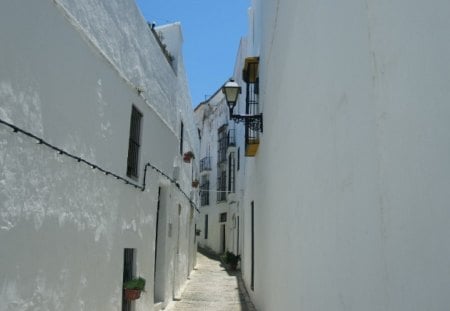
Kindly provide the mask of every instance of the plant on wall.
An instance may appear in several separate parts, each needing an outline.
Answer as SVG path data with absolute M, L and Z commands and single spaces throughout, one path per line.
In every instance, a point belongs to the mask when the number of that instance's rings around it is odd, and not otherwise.
M 190 163 L 191 161 L 191 159 L 195 158 L 194 153 L 191 151 L 187 151 L 189 152 L 185 152 L 183 156 L 183 161 L 186 163 Z
M 238 262 L 241 260 L 240 255 L 236 255 L 233 253 L 228 251 L 222 255 L 221 258 L 223 262 L 229 265 L 232 270 L 236 270 L 237 268 Z
M 124 295 L 125 299 L 128 300 L 134 300 L 139 299 L 142 291 L 144 291 L 146 282 L 144 278 L 140 277 L 137 278 L 123 283 Z

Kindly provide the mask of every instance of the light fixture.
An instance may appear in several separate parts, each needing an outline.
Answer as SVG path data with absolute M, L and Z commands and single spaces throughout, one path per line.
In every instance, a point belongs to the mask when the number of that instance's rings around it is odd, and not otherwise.
M 262 113 L 255 115 L 244 115 L 234 114 L 233 111 L 237 103 L 238 96 L 241 92 L 241 88 L 238 83 L 231 79 L 222 87 L 222 92 L 224 93 L 227 104 L 229 108 L 230 115 L 230 119 L 234 120 L 237 123 L 241 122 L 245 122 L 246 125 L 253 130 L 261 132 L 263 131 L 263 122 Z

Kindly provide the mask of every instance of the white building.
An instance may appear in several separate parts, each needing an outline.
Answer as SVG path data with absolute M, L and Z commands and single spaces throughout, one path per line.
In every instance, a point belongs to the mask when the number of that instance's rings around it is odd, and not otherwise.
M 450 41 L 447 36 L 450 25 L 450 2 L 446 1 L 321 1 L 271 1 L 255 0 L 249 13 L 250 27 L 246 45 L 237 61 L 235 79 L 241 80 L 245 57 L 259 57 L 259 84 L 258 103 L 264 118 L 264 132 L 259 135 L 259 146 L 253 158 L 246 158 L 246 184 L 243 205 L 245 215 L 242 266 L 244 279 L 258 310 L 446 310 L 450 304 L 448 292 L 450 285 L 450 245 L 447 240 L 450 235 L 450 121 Z M 246 97 L 242 93 L 239 111 L 243 112 Z
M 197 173 L 197 162 L 184 163 L 182 154 L 199 148 L 181 52 L 182 37 L 179 23 L 151 30 L 132 0 L 92 1 L 84 0 L 26 1 L 1 1 L 0 8 L 0 243 L 0 310 L 151 310 L 158 309 L 180 294 L 180 290 L 195 263 L 195 230 L 197 195 L 190 183 Z M 131 303 L 122 301 L 122 286 L 124 279 L 140 275 L 147 280 L 146 291 L 139 300 Z M 165 51 L 159 37 L 167 47 Z
M 234 125 L 229 123 L 228 110 L 223 93 L 220 87 L 216 93 L 195 108 L 195 116 L 200 138 L 199 164 L 200 176 L 199 180 L 200 184 L 199 196 L 200 208 L 199 226 L 200 234 L 198 238 L 199 246 L 219 254 L 229 251 L 235 254 L 240 254 L 239 225 L 239 200 L 241 192 L 239 187 L 238 180 L 241 172 L 240 167 L 240 148 L 236 148 L 236 137 Z

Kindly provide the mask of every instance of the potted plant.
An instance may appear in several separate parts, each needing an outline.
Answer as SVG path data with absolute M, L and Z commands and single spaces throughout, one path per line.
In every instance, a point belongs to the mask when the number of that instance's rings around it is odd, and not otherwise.
M 144 291 L 145 287 L 145 279 L 141 277 L 139 277 L 123 283 L 124 296 L 125 300 L 134 300 L 139 299 L 142 291 Z
M 231 254 L 229 261 L 230 266 L 232 270 L 237 270 L 237 266 L 241 258 L 240 259 L 240 255 L 236 255 L 232 253 Z
M 199 184 L 199 181 L 195 179 L 195 180 L 192 181 L 192 186 L 193 188 L 197 188 Z
M 183 161 L 186 163 L 190 163 L 191 161 L 191 159 L 195 158 L 194 153 L 191 151 L 187 151 L 189 152 L 185 152 L 183 156 Z
M 240 255 L 235 255 L 234 253 L 227 251 L 223 256 L 222 254 L 222 259 L 225 263 L 229 265 L 229 266 L 232 270 L 236 270 L 237 268 L 238 262 L 241 260 Z

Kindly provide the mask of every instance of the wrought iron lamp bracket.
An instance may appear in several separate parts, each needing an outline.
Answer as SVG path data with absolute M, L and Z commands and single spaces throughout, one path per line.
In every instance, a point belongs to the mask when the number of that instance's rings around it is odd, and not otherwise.
M 232 114 L 230 111 L 230 119 L 237 123 L 245 123 L 246 126 L 251 129 L 255 131 L 263 132 L 263 115 L 262 113 L 255 115 L 238 115 Z

